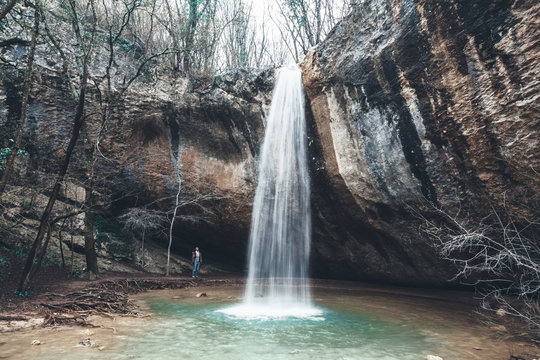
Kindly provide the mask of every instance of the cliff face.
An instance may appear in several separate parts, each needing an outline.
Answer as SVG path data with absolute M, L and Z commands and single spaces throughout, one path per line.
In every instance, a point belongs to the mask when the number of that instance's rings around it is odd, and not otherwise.
M 263 120 L 270 101 L 270 95 L 273 84 L 273 71 L 256 74 L 242 73 L 229 74 L 216 79 L 216 84 L 205 91 L 185 91 L 182 83 L 174 89 L 168 89 L 162 99 L 146 94 L 144 89 L 133 89 L 115 118 L 117 123 L 103 146 L 115 161 L 117 170 L 128 171 L 132 180 L 143 191 L 136 195 L 143 196 L 147 201 L 168 198 L 158 202 L 160 209 L 171 211 L 179 184 L 184 192 L 181 201 L 196 201 L 198 205 L 184 207 L 179 213 L 191 214 L 195 212 L 202 221 L 178 220 L 176 228 L 176 239 L 173 249 L 185 255 L 197 244 L 206 249 L 209 257 L 230 264 L 243 264 L 245 260 L 256 177 L 257 155 L 264 132 Z
M 314 255 L 321 272 L 343 277 L 377 279 L 414 283 L 443 283 L 452 271 L 433 251 L 430 240 L 419 228 L 419 220 L 413 213 L 438 208 L 454 213 L 461 206 L 469 219 L 480 219 L 490 213 L 492 207 L 522 222 L 538 216 L 538 195 L 540 188 L 540 120 L 538 103 L 540 94 L 540 4 L 533 1 L 482 1 L 456 0 L 443 2 L 433 1 L 367 1 L 362 2 L 348 18 L 335 28 L 326 40 L 308 54 L 302 65 L 308 104 L 311 109 L 313 149 L 318 158 L 313 169 L 316 227 Z
M 242 267 L 246 257 L 250 218 L 256 178 L 257 155 L 264 131 L 263 119 L 270 102 L 274 70 L 268 70 L 253 74 L 241 71 L 216 77 L 213 84 L 199 90 L 191 88 L 192 84 L 184 79 L 159 79 L 156 84 L 147 85 L 140 83 L 130 88 L 115 107 L 100 143 L 96 171 L 98 182 L 98 192 L 104 191 L 119 201 L 103 203 L 99 210 L 111 217 L 124 213 L 128 208 L 153 203 L 152 207 L 167 212 L 172 212 L 179 185 L 182 190 L 181 202 L 186 204 L 177 213 L 182 216 L 176 221 L 173 251 L 188 257 L 196 243 L 207 251 L 208 258 Z M 47 188 L 47 184 L 64 154 L 64 148 L 69 139 L 75 107 L 73 97 L 59 73 L 39 66 L 34 72 L 34 80 L 25 127 L 25 147 L 30 155 L 25 158 L 24 170 L 18 176 L 30 186 Z M 87 121 L 69 171 L 75 182 L 84 188 L 91 158 L 88 152 L 99 131 L 102 111 L 96 87 L 90 86 L 86 106 Z M 11 67 L 4 67 L 0 90 L 1 123 L 6 131 L 17 118 L 20 105 L 20 73 Z

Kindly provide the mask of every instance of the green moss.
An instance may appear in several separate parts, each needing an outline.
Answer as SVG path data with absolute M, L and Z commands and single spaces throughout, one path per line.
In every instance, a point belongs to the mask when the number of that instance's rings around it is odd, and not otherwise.
M 16 255 L 21 258 L 26 258 L 27 256 L 26 252 L 22 249 L 12 249 L 5 246 L 3 246 L 0 248 L 4 251 L 7 251 L 12 253 Z
M 11 147 L 5 147 L 7 148 L 0 149 L 0 170 L 4 170 L 8 158 L 12 151 Z M 19 149 L 17 153 L 17 155 L 23 157 L 28 155 L 28 154 L 25 150 Z M 13 139 L 9 139 L 10 144 L 11 143 L 15 143 Z
M 21 292 L 17 290 L 16 291 L 15 289 L 14 294 L 19 296 L 22 297 L 28 297 L 29 295 L 29 294 L 28 290 L 27 290 L 23 292 Z

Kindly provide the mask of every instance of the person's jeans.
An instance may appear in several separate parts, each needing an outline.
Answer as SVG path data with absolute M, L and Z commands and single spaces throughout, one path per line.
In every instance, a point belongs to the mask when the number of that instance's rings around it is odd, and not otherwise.
M 198 277 L 198 273 L 200 266 L 200 262 L 196 261 L 193 266 L 193 269 L 192 276 L 196 277 L 197 275 Z

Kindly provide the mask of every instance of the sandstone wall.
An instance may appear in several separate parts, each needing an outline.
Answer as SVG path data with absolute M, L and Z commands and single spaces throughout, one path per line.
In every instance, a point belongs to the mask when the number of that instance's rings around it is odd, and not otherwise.
M 188 205 L 179 211 L 179 215 L 188 215 L 176 221 L 173 250 L 188 257 L 196 243 L 207 250 L 207 258 L 242 268 L 246 257 L 250 218 L 256 178 L 257 155 L 264 131 L 264 117 L 270 102 L 274 70 L 251 73 L 240 71 L 215 77 L 213 84 L 201 89 L 193 89 L 193 84 L 182 78 L 161 78 L 154 84 L 139 83 L 133 86 L 116 106 L 99 147 L 100 154 L 96 167 L 100 188 L 120 199 L 99 209 L 109 216 L 118 216 L 131 207 L 153 203 L 152 207 L 165 211 L 172 211 L 180 179 L 182 190 L 181 201 L 190 201 L 212 194 L 211 199 L 197 201 L 204 209 L 196 205 Z M 64 149 L 69 139 L 75 107 L 73 97 L 57 71 L 38 66 L 34 73 L 34 80 L 24 132 L 24 146 L 29 152 L 17 181 L 25 181 L 28 185 L 46 188 L 64 154 Z M 87 122 L 71 164 L 70 173 L 82 187 L 88 175 L 88 139 L 95 139 L 99 129 L 101 118 L 98 92 L 91 81 L 86 106 Z M 21 74 L 16 68 L 5 66 L 0 91 L 0 122 L 6 132 L 19 117 Z M 191 221 L 195 214 L 198 221 Z
M 314 166 L 315 213 L 319 215 L 314 252 L 323 271 L 337 276 L 419 283 L 444 283 L 453 270 L 434 253 L 430 240 L 419 228 L 419 220 L 412 213 L 442 207 L 452 212 L 462 207 L 466 216 L 480 220 L 494 208 L 524 222 L 538 216 L 538 193 L 540 189 L 540 117 L 539 107 L 540 85 L 540 4 L 534 1 L 472 1 L 468 0 L 436 1 L 366 1 L 360 3 L 350 16 L 335 28 L 325 41 L 309 53 L 303 63 L 304 81 L 313 122 L 312 136 L 319 159 Z

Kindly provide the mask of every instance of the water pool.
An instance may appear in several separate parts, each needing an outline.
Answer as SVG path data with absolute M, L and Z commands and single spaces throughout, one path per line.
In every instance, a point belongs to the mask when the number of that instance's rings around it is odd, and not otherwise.
M 238 303 L 243 293 L 243 286 L 218 288 L 214 287 L 156 291 L 140 295 L 135 298 L 150 316 L 146 318 L 93 319 L 92 323 L 101 324 L 100 328 L 86 329 L 77 327 L 48 329 L 2 334 L 0 342 L 0 358 L 57 360 L 112 359 L 262 359 L 278 360 L 283 359 L 354 359 L 358 360 L 401 359 L 425 359 L 428 354 L 438 355 L 447 360 L 485 359 L 496 360 L 507 360 L 515 343 L 498 339 L 494 331 L 474 320 L 470 305 L 444 299 L 454 296 L 445 294 L 432 298 L 418 295 L 414 289 L 408 294 L 367 290 L 362 288 L 322 287 L 314 289 L 315 304 L 323 313 L 305 319 L 293 318 L 278 320 L 250 320 L 240 319 L 217 311 Z M 78 344 L 87 337 L 95 343 L 95 347 L 85 347 Z M 29 346 L 33 339 L 40 339 L 42 346 Z M 208 296 L 199 298 L 194 295 L 204 291 Z
M 222 359 L 266 359 L 270 360 L 283 359 L 419 359 L 419 355 L 426 355 L 431 353 L 430 345 L 425 336 L 403 325 L 373 319 L 365 314 L 322 308 L 321 315 L 305 319 L 295 318 L 275 320 L 251 320 L 239 319 L 216 311 L 223 307 L 214 304 L 204 305 L 197 305 L 165 301 L 150 300 L 148 305 L 155 317 L 155 323 L 149 327 L 135 331 L 125 344 L 116 349 L 118 359 Z

